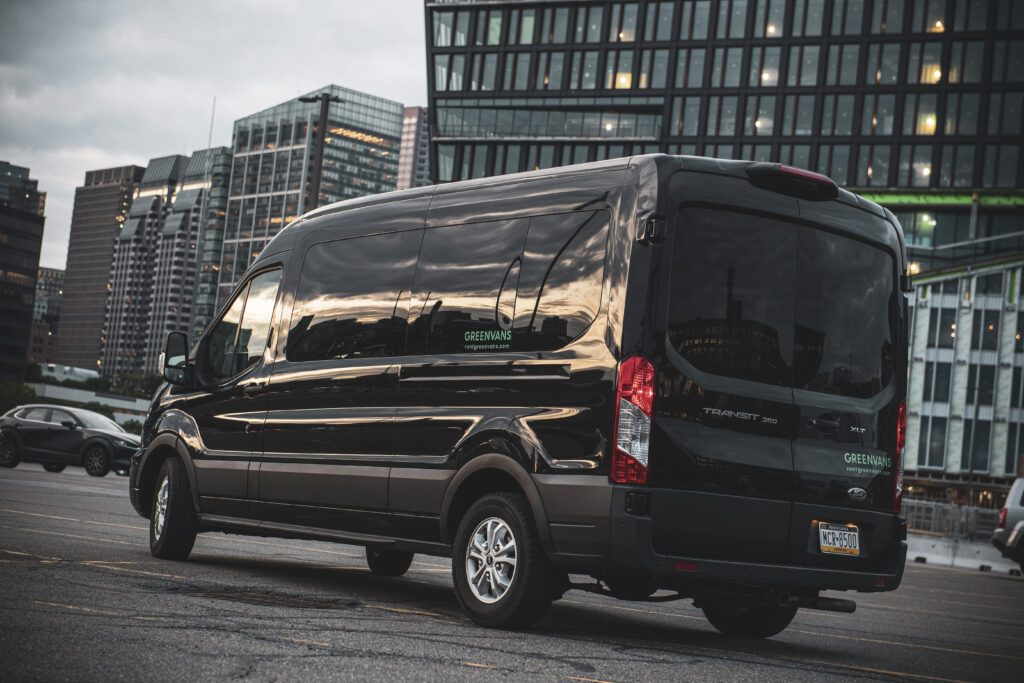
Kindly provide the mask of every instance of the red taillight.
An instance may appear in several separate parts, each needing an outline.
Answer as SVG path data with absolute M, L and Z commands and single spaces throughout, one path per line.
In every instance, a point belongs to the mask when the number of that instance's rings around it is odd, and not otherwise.
M 896 442 L 897 440 L 896 470 L 894 478 L 894 503 L 893 507 L 894 513 L 899 514 L 902 508 L 902 504 L 904 465 L 904 451 L 906 435 L 906 423 L 907 419 L 906 410 L 906 403 L 904 399 L 898 409 Z
M 613 429 L 613 441 L 610 476 L 613 481 L 621 483 L 643 484 L 647 482 L 647 467 L 654 393 L 654 366 L 641 356 L 633 356 L 621 362 L 618 373 L 616 397 L 616 418 Z
M 1000 511 L 999 516 L 999 522 L 997 528 L 1001 529 L 1005 529 L 1006 525 L 1007 512 L 1007 508 L 1003 507 Z

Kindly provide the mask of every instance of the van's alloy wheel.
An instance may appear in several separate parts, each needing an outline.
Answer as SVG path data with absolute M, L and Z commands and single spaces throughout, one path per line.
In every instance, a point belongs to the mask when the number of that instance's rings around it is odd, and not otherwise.
M 187 477 L 184 467 L 178 459 L 173 457 L 164 461 L 158 474 L 152 500 L 150 519 L 150 543 L 151 553 L 156 557 L 163 559 L 182 560 L 188 557 L 194 544 L 198 528 Z
M 20 461 L 20 456 L 17 445 L 14 441 L 12 437 L 5 437 L 0 443 L 0 467 L 9 468 L 15 467 Z
M 90 476 L 99 477 L 105 476 L 110 470 L 110 458 L 105 448 L 99 445 L 92 445 L 86 452 L 83 457 L 83 465 L 86 471 Z
M 755 604 L 747 605 L 716 602 L 708 602 L 703 605 L 702 609 L 707 619 L 717 630 L 726 635 L 747 638 L 765 638 L 773 636 L 784 630 L 794 618 L 798 608 L 794 606 L 785 606 L 774 604 Z
M 521 494 L 495 493 L 483 497 L 471 506 L 460 523 L 453 549 L 453 577 L 457 598 L 461 606 L 474 621 L 482 626 L 511 628 L 529 626 L 544 614 L 556 593 L 558 575 L 541 545 L 527 501 Z

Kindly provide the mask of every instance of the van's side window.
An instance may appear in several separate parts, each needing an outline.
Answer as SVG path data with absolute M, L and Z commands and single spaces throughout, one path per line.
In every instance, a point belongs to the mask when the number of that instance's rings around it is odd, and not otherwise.
M 369 236 L 316 244 L 307 251 L 296 293 L 286 352 L 288 360 L 292 362 L 401 355 L 404 351 L 406 314 L 417 255 L 422 238 L 422 230 Z
M 583 212 L 533 217 L 530 224 L 517 300 L 513 340 L 514 350 L 552 350 L 562 347 L 580 335 L 596 317 L 601 297 L 609 220 L 607 211 Z
M 209 379 L 213 381 L 223 380 L 236 374 L 256 363 L 262 356 L 267 344 L 273 309 L 281 276 L 281 270 L 271 270 L 256 276 L 239 293 L 222 318 L 211 331 L 208 347 L 209 355 L 208 359 Z
M 413 301 L 410 315 L 408 354 L 425 354 L 502 351 L 511 349 L 515 296 L 529 219 L 516 219 L 426 229 L 416 272 Z

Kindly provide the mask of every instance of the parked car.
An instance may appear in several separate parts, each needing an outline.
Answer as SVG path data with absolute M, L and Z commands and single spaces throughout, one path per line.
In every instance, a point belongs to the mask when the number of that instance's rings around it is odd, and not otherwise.
M 1017 478 L 1011 486 L 1005 505 L 1001 510 L 998 525 L 992 536 L 992 542 L 1001 552 L 1003 556 L 1019 563 L 1024 572 L 1024 478 Z
M 0 417 L 0 467 L 12 468 L 23 461 L 41 463 L 47 471 L 56 473 L 64 470 L 67 465 L 80 465 L 92 476 L 103 477 L 112 469 L 123 473 L 128 470 L 132 453 L 140 447 L 140 437 L 127 432 L 115 422 L 103 415 L 84 409 L 53 405 L 34 404 L 15 407 Z
M 568 574 L 590 574 L 598 582 L 577 586 L 627 599 L 649 599 L 661 588 L 695 601 L 719 631 L 746 637 L 769 637 L 787 627 L 799 607 L 851 612 L 853 601 L 819 597 L 820 590 L 889 591 L 900 585 L 906 554 L 906 525 L 901 515 L 907 360 L 907 264 L 902 232 L 893 214 L 816 174 L 775 164 L 650 155 L 377 195 L 320 208 L 286 227 L 266 245 L 190 353 L 184 334 L 169 334 L 164 353 L 165 386 L 154 398 L 130 477 L 131 502 L 150 523 L 150 548 L 155 557 L 184 559 L 203 530 L 318 539 L 364 545 L 372 572 L 393 577 L 407 571 L 415 552 L 451 557 L 456 598 L 472 619 L 484 626 L 521 626 L 533 622 L 569 587 Z

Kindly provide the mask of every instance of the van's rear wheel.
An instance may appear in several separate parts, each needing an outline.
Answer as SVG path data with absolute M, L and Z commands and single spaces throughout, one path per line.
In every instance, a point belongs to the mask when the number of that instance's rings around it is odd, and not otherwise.
M 396 577 L 404 574 L 408 571 L 415 553 L 386 549 L 367 547 L 366 552 L 367 564 L 374 575 Z
M 453 575 L 456 594 L 460 606 L 476 623 L 483 626 L 512 628 L 528 626 L 538 620 L 548 608 L 555 594 L 556 574 L 540 543 L 527 502 L 523 496 L 509 493 L 498 493 L 485 496 L 472 505 L 463 518 L 458 530 L 453 550 Z
M 784 630 L 794 618 L 798 608 L 794 606 L 785 606 L 770 604 L 760 604 L 748 605 L 712 602 L 703 605 L 702 609 L 707 619 L 717 630 L 726 635 L 747 638 L 765 638 L 773 636 Z

